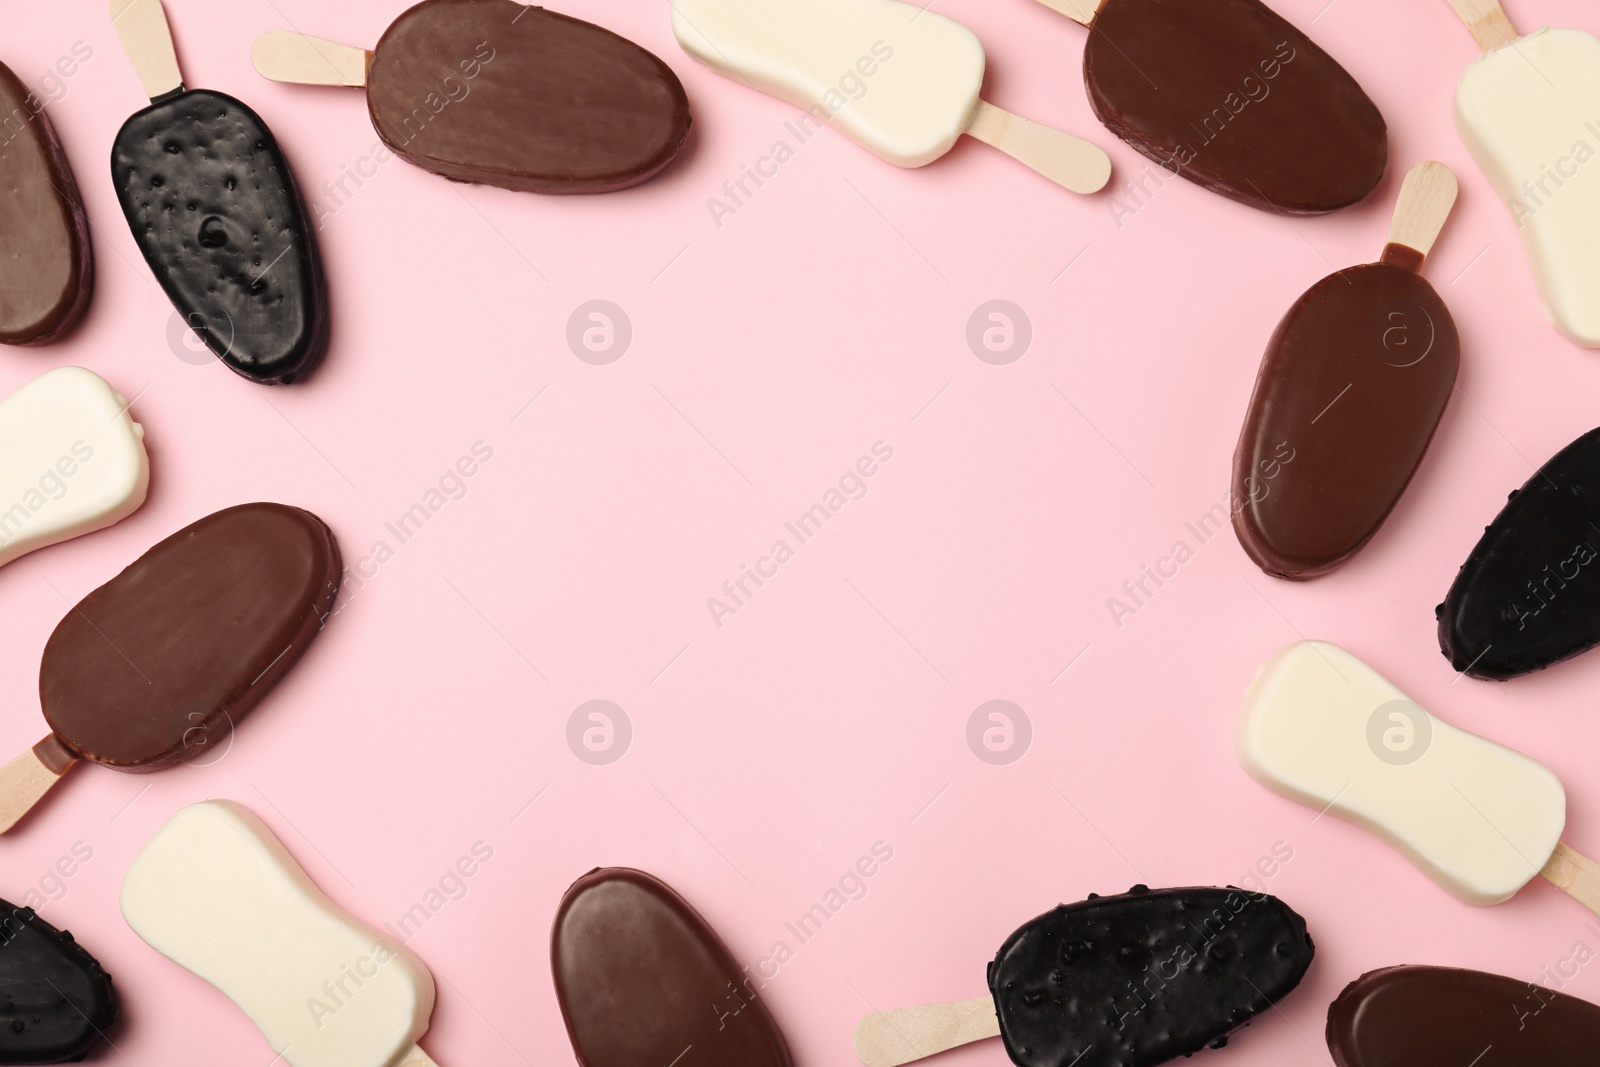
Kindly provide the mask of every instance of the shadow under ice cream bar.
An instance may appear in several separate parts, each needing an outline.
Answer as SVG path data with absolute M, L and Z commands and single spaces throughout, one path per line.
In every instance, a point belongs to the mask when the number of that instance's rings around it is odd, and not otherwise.
M 1327 1044 L 1336 1067 L 1555 1067 L 1593 1062 L 1600 1047 L 1600 1007 L 1535 983 L 1488 973 L 1436 966 L 1397 966 L 1369 972 L 1347 986 L 1330 1007 L 1326 1031 Z
M 1420 464 L 1452 393 L 1459 364 L 1459 340 L 1452 316 L 1420 271 L 1456 199 L 1457 181 L 1444 165 L 1428 161 L 1413 168 L 1404 181 L 1387 244 L 1379 262 L 1343 270 L 1324 278 L 1303 295 L 1280 322 L 1268 345 L 1233 460 L 1234 530 L 1247 553 L 1267 574 L 1300 581 L 1322 575 L 1343 564 L 1369 541 L 1393 509 Z
M 129 417 L 127 400 L 95 373 L 79 367 L 62 367 L 39 376 L 0 401 L 0 566 L 32 551 L 112 526 L 137 510 L 146 498 L 150 466 L 143 442 L 143 427 Z
M 1168 171 L 1249 206 L 1292 214 L 1325 213 L 1360 201 L 1376 187 L 1387 165 L 1387 138 L 1384 118 L 1352 77 L 1314 42 L 1258 0 L 1040 0 L 1048 6 L 1091 29 L 1084 55 L 1084 80 L 1096 115 L 1108 129 Z
M 1564 788 L 1552 772 L 1531 758 L 1435 719 L 1364 662 L 1334 644 L 1308 641 L 1291 645 L 1259 669 L 1245 699 L 1235 736 L 1239 761 L 1251 775 L 1272 790 L 1315 809 L 1343 817 L 1381 836 L 1442 887 L 1468 904 L 1493 905 L 1508 899 L 1540 874 L 1600 914 L 1600 867 L 1560 842 L 1566 811 Z
M 252 50 L 257 72 L 276 81 L 366 88 L 372 124 L 387 147 L 405 160 L 451 179 L 540 193 L 598 193 L 623 189 L 648 180 L 670 164 L 682 148 L 690 127 L 688 99 L 676 75 L 658 57 L 612 32 L 568 16 L 506 0 L 426 0 L 397 17 L 372 52 L 282 30 L 263 34 Z
M 808 110 L 818 123 L 829 124 L 886 161 L 908 168 L 922 167 L 945 155 L 965 133 L 1004 151 L 1072 192 L 1093 193 L 1104 187 L 1111 173 L 1110 161 L 1102 149 L 1080 138 L 1012 115 L 980 99 L 986 61 L 983 45 L 969 29 L 952 19 L 897 0 L 672 0 L 673 29 L 681 45 L 692 56 L 728 77 Z
M 41 101 L 11 70 L 0 63 L 0 114 L 6 121 L 4 140 L 0 142 L 0 344 L 33 345 L 52 342 L 72 329 L 88 310 L 93 286 L 93 262 L 89 226 L 83 202 L 63 148 Z
M 248 106 L 222 93 L 185 88 L 160 0 L 110 0 L 112 20 L 152 102 L 125 122 L 112 148 L 112 175 L 118 197 L 139 249 L 178 313 L 219 359 L 241 376 L 263 384 L 286 384 L 303 376 L 323 358 L 328 342 L 327 300 L 320 260 L 290 168 L 271 131 Z
M 1583 435 L 1544 464 L 1510 499 L 1488 527 L 1461 568 L 1437 613 L 1440 648 L 1456 670 L 1480 678 L 1502 681 L 1549 666 L 1600 645 L 1600 461 L 1599 428 Z
M 593 870 L 572 885 L 562 899 L 551 933 L 552 969 L 561 1012 L 581 1067 L 636 1067 L 679 1063 L 705 1067 L 793 1067 L 786 1041 L 746 976 L 715 932 L 680 895 L 651 875 L 624 867 Z
M 111 977 L 69 932 L 57 930 L 28 907 L 18 907 L 0 899 L 0 1065 L 31 1065 L 81 1061 L 100 1041 L 119 1015 Z
M 980 1039 L 1001 1036 L 1010 1059 L 1020 1067 L 1147 1067 L 1224 1043 L 1229 1035 L 1293 990 L 1309 968 L 1315 950 L 1302 918 L 1276 898 L 1239 889 L 1195 888 L 1156 890 L 1137 885 L 1127 893 L 1055 908 L 1019 929 L 1006 940 L 988 970 L 989 996 L 955 1003 L 892 1010 L 867 1016 L 857 1027 L 854 1041 L 858 1057 L 869 1067 L 897 1067 Z
M 260 1029 L 278 1056 L 292 1067 L 437 1067 L 416 1043 L 429 1027 L 436 989 L 427 968 L 412 952 L 335 905 L 313 882 L 261 820 L 237 802 L 209 801 L 181 809 L 141 850 L 124 877 L 120 908 L 130 928 L 153 948 L 227 994 Z
M 1561 333 L 1580 345 L 1600 348 L 1600 170 L 1588 165 L 1600 151 L 1600 40 L 1579 30 L 1544 29 L 1520 38 L 1497 0 L 1450 0 L 1484 52 L 1462 75 L 1454 101 L 1458 132 L 1481 170 L 1510 210 L 1518 229 L 1549 318 Z
M 79 759 L 137 774 L 160 770 L 212 747 L 224 739 L 303 655 L 333 608 L 341 571 L 339 554 L 331 532 L 314 514 L 284 505 L 258 502 L 217 512 L 162 541 L 111 581 L 88 595 L 57 625 L 44 650 L 40 674 L 41 704 L 52 734 L 0 770 L 0 833 L 10 829 Z

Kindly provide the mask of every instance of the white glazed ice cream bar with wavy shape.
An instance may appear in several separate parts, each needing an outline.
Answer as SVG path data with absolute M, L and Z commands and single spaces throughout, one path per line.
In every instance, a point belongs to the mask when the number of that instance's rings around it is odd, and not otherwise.
M 1328 642 L 1299 642 L 1282 651 L 1257 670 L 1238 722 L 1236 739 L 1239 761 L 1252 776 L 1282 795 L 1349 820 L 1381 836 L 1449 892 L 1469 903 L 1488 906 L 1508 899 L 1540 873 L 1600 912 L 1600 868 L 1559 842 L 1567 814 L 1564 787 L 1551 771 L 1525 755 L 1445 723 L 1408 699 L 1403 692 L 1354 655 Z
M 210 801 L 183 808 L 144 846 L 125 876 L 120 907 L 129 926 L 151 946 L 224 992 L 253 1020 L 289 1067 L 421 1067 L 434 1063 L 416 1045 L 431 1017 L 436 987 L 427 969 L 411 952 L 344 911 L 318 889 L 272 833 L 251 811 L 231 801 Z
M 127 414 L 128 401 L 97 374 L 79 367 L 61 367 L 36 377 L 0 401 L 0 566 L 30 552 L 114 525 L 137 510 L 145 500 L 150 467 L 143 443 L 143 428 Z
M 898 0 L 672 0 L 673 31 L 690 55 L 732 79 L 796 105 L 815 117 L 802 122 L 831 125 L 884 160 L 909 169 L 926 165 L 946 154 L 966 132 L 1002 150 L 1075 192 L 1097 192 L 1110 177 L 1110 162 L 1103 150 L 1075 136 L 1014 116 L 979 99 L 987 61 L 982 43 L 967 27 L 945 16 Z

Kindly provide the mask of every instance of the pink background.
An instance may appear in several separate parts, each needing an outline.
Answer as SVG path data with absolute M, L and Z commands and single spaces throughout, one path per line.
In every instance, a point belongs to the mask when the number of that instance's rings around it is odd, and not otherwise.
M 1236 883 L 1280 841 L 1294 852 L 1267 884 L 1310 920 L 1319 955 L 1303 987 L 1221 1053 L 1235 1066 L 1325 1063 L 1321 1032 L 1328 1001 L 1364 969 L 1407 962 L 1466 965 L 1535 980 L 1597 934 L 1580 905 L 1542 883 L 1492 910 L 1458 904 L 1374 838 L 1267 793 L 1233 760 L 1233 718 L 1255 665 L 1297 637 L 1329 638 L 1365 657 L 1429 708 L 1546 761 L 1570 786 L 1570 844 L 1600 853 L 1600 785 L 1592 774 L 1600 655 L 1503 686 L 1455 677 L 1436 645 L 1433 608 L 1505 494 L 1596 419 L 1596 357 L 1561 340 L 1544 321 L 1509 217 L 1474 169 L 1450 123 L 1452 88 L 1476 49 L 1445 2 L 1274 0 L 1355 74 L 1390 121 L 1391 172 L 1368 202 L 1330 217 L 1286 222 L 1173 181 L 1118 227 L 1110 196 L 1073 197 L 970 139 L 925 171 L 898 171 L 830 132 L 811 141 L 719 229 L 706 202 L 779 139 L 794 112 L 690 61 L 671 38 L 666 5 L 567 0 L 561 10 L 602 23 L 662 55 L 685 80 L 696 118 L 689 149 L 666 175 L 626 194 L 566 200 L 454 185 L 394 160 L 322 222 L 335 325 L 330 358 L 309 384 L 264 390 L 166 340 L 173 312 L 140 260 L 107 181 L 110 141 L 144 97 L 99 0 L 10 6 L 3 60 L 32 84 L 80 39 L 94 51 L 51 107 L 95 224 L 98 288 L 87 324 L 64 344 L 0 358 L 4 391 L 62 363 L 92 367 L 127 394 L 147 431 L 155 479 L 147 507 L 115 529 L 29 557 L 0 572 L 0 748 L 20 752 L 43 734 L 34 685 L 40 649 L 62 613 L 160 538 L 216 508 L 257 498 L 295 503 L 325 516 L 355 564 L 381 539 L 394 549 L 220 761 L 144 778 L 84 767 L 1 846 L 4 897 L 49 892 L 43 915 L 78 934 L 117 978 L 127 1017 L 113 1035 L 126 1063 L 266 1063 L 268 1046 L 220 994 L 148 949 L 120 921 L 117 887 L 135 850 L 182 804 L 224 796 L 255 808 L 333 898 L 374 923 L 397 919 L 481 840 L 494 856 L 410 943 L 440 980 L 428 1049 L 441 1064 L 566 1062 L 571 1054 L 548 977 L 547 924 L 566 885 L 594 865 L 638 865 L 678 887 L 752 966 L 781 938 L 798 950 L 765 990 L 801 1065 L 851 1063 L 850 1030 L 869 1009 L 981 995 L 986 961 L 1012 929 L 1054 904 L 1130 886 Z M 1327 580 L 1292 586 L 1257 572 L 1228 533 L 1199 548 L 1183 525 L 1225 498 L 1236 436 L 1265 339 L 1296 296 L 1330 270 L 1378 256 L 1403 170 L 1425 157 L 1446 161 L 1462 178 L 1460 204 L 1427 268 L 1463 334 L 1461 388 L 1408 495 L 1361 557 Z M 247 57 L 258 32 L 283 26 L 370 46 L 401 3 L 167 0 L 188 83 L 238 94 L 273 126 L 309 196 L 333 210 L 324 188 L 376 142 L 359 91 L 284 87 L 258 78 Z M 1144 162 L 1094 122 L 1079 81 L 1084 30 L 1027 0 L 939 0 L 989 46 L 988 99 L 1104 144 L 1122 183 Z M 879 440 L 894 450 L 867 487 L 719 629 L 705 606 Z M 565 742 L 568 715 L 591 698 L 616 701 L 632 719 L 632 750 L 608 767 L 581 763 Z M 981 763 L 965 741 L 969 715 L 991 698 L 1016 701 L 1033 722 L 1032 749 L 1009 767 Z M 632 347 L 609 367 L 580 362 L 564 341 L 568 316 L 592 298 L 626 309 Z M 973 309 L 996 298 L 1026 309 L 1034 341 L 1009 367 L 980 362 L 964 338 Z M 804 947 L 784 930 L 880 840 L 895 857 Z M 385 530 L 480 440 L 494 455 L 408 544 Z M 1196 556 L 1120 629 L 1106 602 L 1182 538 Z M 1600 25 L 1579 0 L 1513 0 L 1519 25 Z M 992 1041 L 949 1057 L 951 1065 L 1007 1062 Z M 62 880 L 48 872 L 81 841 L 94 855 Z M 1600 1000 L 1600 969 L 1586 968 L 1566 988 Z

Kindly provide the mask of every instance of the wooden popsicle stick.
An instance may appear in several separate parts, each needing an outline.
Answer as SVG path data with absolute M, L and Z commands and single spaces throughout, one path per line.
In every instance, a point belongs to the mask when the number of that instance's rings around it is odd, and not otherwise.
M 1429 254 L 1457 199 L 1458 183 L 1452 171 L 1441 162 L 1428 161 L 1415 165 L 1404 178 L 1388 237 L 1388 243 L 1401 245 L 1414 250 L 1424 258 Z
M 395 1067 L 438 1067 L 437 1063 L 419 1046 L 414 1046 Z
M 1559 843 L 1541 873 L 1546 879 L 1571 895 L 1595 913 L 1600 916 L 1600 865 L 1582 855 L 1563 843 Z
M 1071 134 L 1028 120 L 980 100 L 966 133 L 1004 152 L 1070 191 L 1085 194 L 1097 192 L 1106 186 L 1111 174 L 1110 157 L 1095 144 Z
M 969 1043 L 998 1036 L 1000 1031 L 992 997 L 986 995 L 966 1001 L 900 1008 L 867 1016 L 856 1026 L 853 1041 L 857 1057 L 868 1067 L 896 1067 L 935 1055 Z
M 1085 26 L 1091 26 L 1104 0 L 1038 0 L 1045 6 Z
M 269 80 L 297 84 L 358 87 L 365 86 L 371 51 L 308 35 L 273 29 L 262 34 L 252 46 L 252 62 L 258 73 Z
M 144 86 L 147 95 L 153 100 L 184 87 L 169 26 L 161 0 L 110 0 L 110 14 L 113 25 Z
M 64 775 L 78 761 L 52 734 L 29 751 L 22 754 L 0 769 L 0 835 L 11 830 Z
M 1452 7 L 1469 29 L 1482 51 L 1489 52 L 1514 42 L 1519 38 L 1513 24 L 1498 0 L 1448 0 Z

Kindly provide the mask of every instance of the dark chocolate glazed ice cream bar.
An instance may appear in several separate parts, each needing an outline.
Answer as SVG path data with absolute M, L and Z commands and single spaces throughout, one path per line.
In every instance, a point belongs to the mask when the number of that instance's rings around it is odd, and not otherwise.
M 854 1037 L 858 1057 L 869 1067 L 897 1067 L 976 1040 L 999 1036 L 1017 1067 L 1147 1067 L 1225 1043 L 1228 1036 L 1295 989 L 1315 954 L 1304 920 L 1276 897 L 1235 888 L 1189 888 L 1153 890 L 1139 884 L 1123 894 L 1062 905 L 1024 925 L 1007 939 L 988 969 L 989 996 L 966 1001 L 874 1013 L 859 1024 Z
M 323 271 L 305 208 L 287 161 L 271 131 L 254 111 L 229 95 L 184 86 L 161 0 L 111 0 L 112 20 L 152 102 L 125 122 L 113 145 L 111 168 L 116 192 L 140 251 L 186 325 L 233 371 L 260 384 L 287 384 L 303 377 L 322 359 L 328 345 L 328 313 Z

